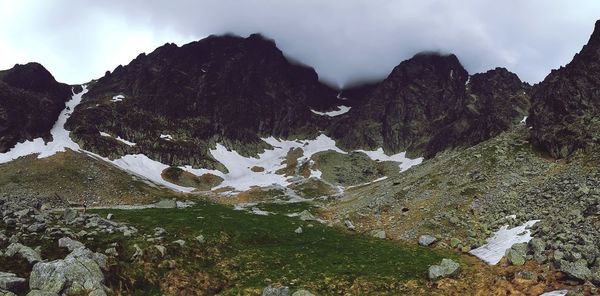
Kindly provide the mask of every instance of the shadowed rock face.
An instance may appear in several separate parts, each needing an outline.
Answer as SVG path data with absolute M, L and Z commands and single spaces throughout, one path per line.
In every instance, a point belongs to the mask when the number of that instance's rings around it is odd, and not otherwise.
M 526 92 L 529 86 L 521 82 L 517 76 L 501 68 L 490 71 L 486 73 L 473 75 L 470 82 L 468 74 L 455 55 L 419 54 L 397 66 L 388 77 L 366 95 L 360 108 L 355 108 L 332 126 L 330 132 L 344 148 L 366 148 L 371 149 L 383 147 L 386 152 L 393 153 L 407 151 L 411 154 L 432 157 L 437 153 L 448 148 L 469 146 L 480 142 L 496 135 L 518 122 L 526 115 L 529 104 Z
M 35 138 L 42 137 L 46 140 L 51 140 L 50 131 L 60 113 L 65 108 L 65 102 L 71 97 L 71 87 L 65 84 L 58 83 L 54 78 L 42 65 L 35 63 L 31 63 L 24 65 L 17 65 L 11 69 L 0 72 L 0 153 L 6 152 L 17 143 Z
M 566 158 L 576 150 L 598 142 L 600 138 L 600 31 L 600 20 L 595 24 L 595 29 L 589 41 L 568 65 L 557 70 L 553 70 L 540 84 L 536 85 L 532 97 L 532 106 L 527 124 L 533 127 L 531 134 L 533 143 L 556 158 Z
M 317 134 L 319 128 L 318 123 L 323 120 L 309 110 L 330 110 L 336 103 L 336 91 L 318 82 L 318 76 L 312 68 L 291 64 L 273 42 L 257 34 L 246 38 L 229 36 L 211 37 L 179 47 L 173 44 L 166 44 L 148 55 L 142 54 L 125 67 L 120 66 L 93 84 L 82 105 L 77 108 L 67 124 L 76 139 L 84 148 L 109 156 L 143 151 L 151 157 L 172 164 L 192 164 L 210 167 L 215 164 L 206 152 L 215 142 L 222 142 L 244 154 L 253 154 L 268 146 L 258 137 L 271 136 L 287 138 L 304 137 Z M 136 147 L 127 147 L 100 136 L 99 131 L 108 132 L 137 143 Z M 110 102 L 111 98 L 119 93 L 126 97 L 120 102 Z M 160 133 L 174 136 L 172 141 L 159 139 Z

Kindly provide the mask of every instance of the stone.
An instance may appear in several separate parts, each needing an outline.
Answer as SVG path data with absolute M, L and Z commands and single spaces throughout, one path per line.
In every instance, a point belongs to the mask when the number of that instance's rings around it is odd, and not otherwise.
M 80 242 L 67 237 L 65 237 L 60 239 L 59 239 L 58 243 L 59 247 L 63 248 L 67 248 L 69 251 L 73 251 L 76 249 L 81 248 L 85 248 L 85 246 L 84 244 Z
M 437 239 L 434 237 L 430 235 L 421 235 L 418 240 L 419 245 L 424 246 L 428 246 L 434 243 Z
M 563 272 L 569 276 L 569 277 L 584 281 L 592 280 L 592 274 L 591 270 L 587 267 L 587 260 L 581 259 L 575 262 L 571 262 L 564 260 L 560 260 L 559 265 L 559 270 Z
M 177 203 L 175 200 L 169 199 L 164 199 L 152 205 L 156 208 L 161 208 L 165 209 L 170 208 L 177 208 Z
M 13 292 L 16 292 L 21 290 L 25 287 L 26 279 L 18 277 L 14 274 L 12 273 L 0 272 L 0 290 L 5 290 Z
M 377 238 L 381 239 L 385 239 L 386 238 L 386 234 L 384 230 L 374 230 L 373 232 L 372 230 L 371 236 Z
M 262 296 L 288 296 L 289 294 L 289 287 L 285 286 L 275 288 L 270 285 L 269 286 L 263 289 Z
M 460 268 L 460 264 L 450 259 L 442 259 L 441 264 L 437 265 L 430 266 L 428 274 L 430 280 L 436 280 L 441 278 L 448 277 L 456 276 L 459 272 Z
M 530 240 L 528 246 L 530 247 L 529 248 L 533 254 L 542 254 L 545 250 L 546 246 L 545 242 L 542 239 L 535 237 Z
M 165 247 L 161 245 L 154 245 L 154 247 L 158 250 L 161 255 L 161 257 L 164 257 L 165 256 L 167 251 L 166 247 Z
M 5 252 L 4 256 L 8 257 L 12 257 L 18 254 L 25 259 L 31 264 L 33 264 L 42 261 L 40 254 L 33 249 L 29 247 L 23 245 L 19 243 L 12 243 L 12 244 L 8 246 Z
M 451 238 L 450 242 L 450 246 L 453 248 L 456 248 L 461 244 L 463 243 L 458 239 L 456 238 Z
M 78 216 L 78 212 L 75 210 L 71 208 L 65 208 L 63 215 L 64 220 L 66 224 L 70 224 L 73 223 Z
M 59 294 L 46 291 L 36 290 L 32 290 L 26 295 L 29 296 L 59 296 L 57 295 Z
M 299 218 L 303 221 L 315 221 L 317 220 L 315 216 L 307 210 L 303 210 L 299 215 Z
M 509 263 L 513 265 L 519 266 L 524 264 L 526 260 L 527 247 L 527 243 L 517 243 L 519 244 L 515 244 L 505 252 L 505 255 Z
M 118 257 L 119 254 L 118 253 L 116 249 L 116 248 L 113 247 L 111 248 L 106 249 L 104 253 L 109 256 L 114 257 Z
M 199 235 L 195 237 L 196 241 L 198 241 L 200 243 L 204 243 L 205 241 L 205 237 L 203 235 Z
M 297 234 L 299 234 L 303 233 L 303 231 L 302 227 L 298 227 L 294 232 Z
M 180 246 L 181 247 L 183 247 L 185 245 L 185 241 L 180 239 L 180 240 L 173 241 L 173 244 L 176 244 Z
M 315 295 L 306 290 L 300 289 L 302 290 L 299 290 L 293 293 L 292 296 L 315 296 Z
M 134 244 L 133 249 L 134 247 L 135 251 L 131 258 L 131 261 L 137 260 L 143 256 L 143 250 L 136 244 Z
M 355 229 L 355 227 L 352 222 L 353 221 L 347 220 L 346 219 L 344 223 L 348 230 L 354 231 Z
M 112 220 L 113 216 L 113 215 L 114 214 L 111 213 L 107 214 L 106 220 L 107 219 L 108 220 Z

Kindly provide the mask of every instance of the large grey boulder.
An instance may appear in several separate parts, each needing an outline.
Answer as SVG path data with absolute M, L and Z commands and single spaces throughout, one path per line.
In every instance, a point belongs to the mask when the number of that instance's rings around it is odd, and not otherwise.
M 50 262 L 42 262 L 35 264 L 32 270 L 29 281 L 30 289 L 35 290 L 58 294 L 79 294 L 86 293 L 91 291 L 95 295 L 105 295 L 104 278 L 103 270 L 107 268 L 105 255 L 93 252 L 85 248 L 77 248 L 64 259 Z
M 25 259 L 31 264 L 33 264 L 42 261 L 40 254 L 33 249 L 29 247 L 23 245 L 19 243 L 12 243 L 12 244 L 8 246 L 5 252 L 4 256 L 8 257 L 12 257 L 18 254 Z
M 450 277 L 454 276 L 458 274 L 460 269 L 460 264 L 450 259 L 442 259 L 441 264 L 437 265 L 430 266 L 428 275 L 430 280 L 435 280 L 446 277 Z
M 424 246 L 428 246 L 434 243 L 437 239 L 434 237 L 430 235 L 421 235 L 418 240 L 419 245 Z
M 154 204 L 153 205 L 154 208 L 177 208 L 177 202 L 174 200 L 164 199 Z
M 75 220 L 79 215 L 77 211 L 71 208 L 65 208 L 63 215 L 64 220 L 66 224 L 70 224 L 74 222 Z
M 302 290 L 299 290 L 293 293 L 292 296 L 315 296 L 315 295 L 306 290 L 300 289 Z
M 580 259 L 574 262 L 570 262 L 565 260 L 559 260 L 559 270 L 565 273 L 569 276 L 573 278 L 585 281 L 592 279 L 592 274 L 591 270 L 587 267 L 587 261 L 584 259 Z
M 289 287 L 285 286 L 275 288 L 270 285 L 264 289 L 262 293 L 262 296 L 288 296 L 289 294 Z
M 65 237 L 60 239 L 59 239 L 58 243 L 60 248 L 66 248 L 70 251 L 74 251 L 76 249 L 81 248 L 85 248 L 85 245 L 80 242 L 67 237 Z
M 527 251 L 527 243 L 519 243 L 512 245 L 507 251 L 506 249 L 505 255 L 509 263 L 513 265 L 519 266 L 524 264 L 526 259 Z
M 299 215 L 299 218 L 304 221 L 315 221 L 317 220 L 315 216 L 307 210 L 303 210 Z
M 12 273 L 0 272 L 0 291 L 5 290 L 5 291 L 16 292 L 20 290 L 25 287 L 26 279 L 18 277 L 14 274 Z

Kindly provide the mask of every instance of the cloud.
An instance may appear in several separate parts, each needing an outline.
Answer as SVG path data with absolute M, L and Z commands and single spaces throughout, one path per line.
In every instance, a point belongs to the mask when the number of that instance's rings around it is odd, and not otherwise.
M 526 1 L 510 0 L 501 1 L 479 0 L 450 1 L 438 0 L 328 0 L 249 0 L 161 1 L 157 0 L 101 1 L 63 0 L 45 1 L 23 0 L 0 0 L 0 68 L 8 68 L 17 62 L 38 61 L 47 66 L 59 80 L 73 83 L 85 81 L 102 76 L 105 71 L 127 63 L 141 52 L 148 52 L 167 42 L 182 44 L 214 34 L 233 33 L 244 36 L 258 31 L 276 40 L 277 44 L 288 56 L 314 67 L 323 79 L 341 85 L 358 80 L 385 76 L 400 62 L 420 51 L 431 50 L 456 53 L 470 73 L 480 72 L 500 66 L 508 68 L 526 81 L 536 82 L 544 78 L 551 69 L 567 63 L 589 38 L 596 19 L 600 19 L 600 1 L 584 0 L 575 5 L 566 0 L 549 1 L 539 0 Z

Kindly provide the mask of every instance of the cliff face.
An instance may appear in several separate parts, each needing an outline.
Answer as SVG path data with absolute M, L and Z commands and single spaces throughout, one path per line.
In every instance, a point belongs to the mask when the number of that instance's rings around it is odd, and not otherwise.
M 314 69 L 290 63 L 272 41 L 266 39 L 259 35 L 252 35 L 247 38 L 227 36 L 211 37 L 179 47 L 172 44 L 164 45 L 148 55 L 141 54 L 127 66 L 120 66 L 93 84 L 84 102 L 69 119 L 68 127 L 74 131 L 74 136 L 85 148 L 106 155 L 115 155 L 142 151 L 167 163 L 211 166 L 210 159 L 206 154 L 207 148 L 215 142 L 221 142 L 245 154 L 254 154 L 266 146 L 258 137 L 273 136 L 287 138 L 304 137 L 317 134 L 321 120 L 310 109 L 327 110 L 336 104 L 336 91 L 320 83 Z M 100 131 L 110 133 L 137 143 L 135 147 L 120 145 L 115 149 L 100 135 Z M 121 101 L 113 102 L 112 97 L 121 94 L 125 97 Z M 173 136 L 172 140 L 160 139 L 160 134 Z
M 346 148 L 366 148 L 371 149 L 382 147 L 389 153 L 407 151 L 411 154 L 432 157 L 438 152 L 449 148 L 472 145 L 494 136 L 503 131 L 523 118 L 529 105 L 526 93 L 528 86 L 520 81 L 517 76 L 504 69 L 498 69 L 482 74 L 476 74 L 471 79 L 455 55 L 419 54 L 414 57 L 398 65 L 386 79 L 380 83 L 362 99 L 363 105 L 350 111 L 345 117 L 336 122 L 330 130 L 331 134 Z
M 50 131 L 60 113 L 65 108 L 65 102 L 71 97 L 71 87 L 65 84 L 58 83 L 54 78 L 42 65 L 35 63 L 31 63 L 24 65 L 17 65 L 11 69 L 0 72 L 0 153 L 6 152 L 16 144 L 23 141 L 41 137 L 48 141 L 51 137 Z
M 595 24 L 595 29 L 589 41 L 568 65 L 557 70 L 553 70 L 541 83 L 535 86 L 532 98 L 532 106 L 528 122 L 532 129 L 532 141 L 555 158 L 566 158 L 576 150 L 599 142 L 600 136 L 600 20 Z

